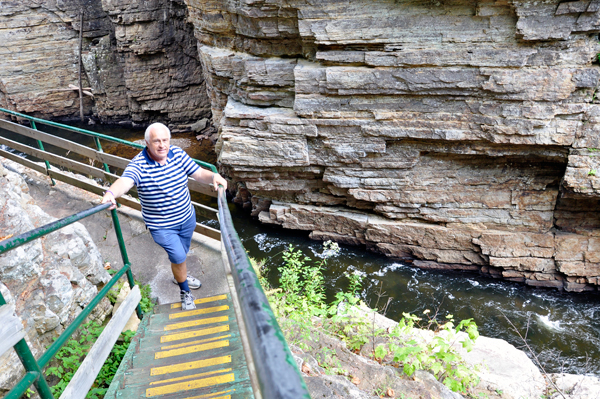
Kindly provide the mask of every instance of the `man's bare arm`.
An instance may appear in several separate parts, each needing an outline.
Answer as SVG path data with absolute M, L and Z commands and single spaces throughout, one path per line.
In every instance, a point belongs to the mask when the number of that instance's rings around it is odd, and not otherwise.
M 113 204 L 109 209 L 113 210 L 116 206 L 116 199 L 128 192 L 134 185 L 134 181 L 130 178 L 126 177 L 121 177 L 113 183 L 105 193 L 102 199 L 102 203 L 110 202 Z
M 220 174 L 211 172 L 211 171 L 201 168 L 200 167 L 191 177 L 195 180 L 203 184 L 213 185 L 215 190 L 217 190 L 219 185 L 223 185 L 226 190 L 227 186 L 227 182 Z

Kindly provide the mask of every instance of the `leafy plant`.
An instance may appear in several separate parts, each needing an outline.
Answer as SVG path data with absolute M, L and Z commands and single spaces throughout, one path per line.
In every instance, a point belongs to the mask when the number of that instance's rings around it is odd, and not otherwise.
M 588 172 L 588 176 L 596 176 L 597 170 L 593 169 Z
M 426 310 L 427 320 L 423 321 L 415 315 L 403 313 L 403 317 L 390 333 L 375 327 L 374 310 L 366 311 L 360 300 L 359 294 L 362 288 L 362 277 L 358 274 L 344 274 L 349 280 L 349 287 L 347 291 L 336 293 L 335 298 L 329 305 L 325 303 L 323 269 L 328 258 L 340 250 L 335 243 L 326 242 L 321 262 L 314 262 L 290 245 L 283 255 L 284 264 L 278 268 L 280 288 L 273 290 L 262 276 L 263 265 L 254 264 L 258 276 L 266 291 L 287 339 L 306 349 L 309 341 L 314 340 L 314 327 L 318 328 L 340 338 L 351 351 L 358 352 L 370 339 L 373 345 L 372 356 L 382 365 L 388 355 L 392 355 L 391 363 L 410 377 L 417 370 L 428 370 L 453 391 L 466 393 L 479 382 L 475 369 L 467 366 L 456 349 L 458 343 L 469 352 L 479 334 L 475 323 L 472 319 L 462 320 L 456 326 L 452 315 L 446 316 L 445 320 L 439 321 L 436 313 L 432 316 Z M 336 354 L 321 352 L 315 356 L 321 365 L 329 372 L 333 372 L 339 368 L 332 356 Z M 423 339 L 422 328 L 433 330 L 433 336 L 430 340 Z M 375 346 L 375 338 L 382 339 L 387 343 Z M 368 318 L 373 311 L 373 319 Z
M 58 352 L 55 357 L 57 365 L 47 369 L 47 375 L 56 377 L 57 381 L 51 388 L 52 394 L 56 397 L 60 396 L 70 381 L 93 344 L 102 332 L 105 327 L 94 321 L 90 321 L 82 326 L 77 339 L 71 338 Z M 96 399 L 102 398 L 106 392 L 127 349 L 135 332 L 129 331 L 121 334 L 122 342 L 116 344 L 99 373 L 93 386 L 85 398 Z
M 389 353 L 387 349 L 384 345 L 379 345 L 375 348 L 374 355 L 375 359 L 379 361 L 381 364 L 385 356 Z
M 143 313 L 151 312 L 154 306 L 154 303 L 151 296 L 151 287 L 148 285 L 142 285 L 140 281 L 135 280 L 134 283 L 140 287 L 141 298 L 140 302 L 140 306 Z M 107 294 L 107 297 L 113 305 L 116 303 L 118 295 L 125 284 L 128 284 L 126 278 L 123 276 Z
M 472 350 L 473 344 L 479 335 L 477 327 L 472 319 L 463 320 L 455 327 L 452 315 L 448 315 L 445 322 L 439 322 L 435 319 L 429 319 L 429 326 L 434 328 L 434 337 L 428 341 L 414 338 L 402 343 L 392 340 L 389 345 L 390 351 L 394 356 L 392 361 L 402 366 L 405 373 L 410 376 L 416 371 L 421 369 L 430 371 L 451 390 L 464 393 L 478 384 L 479 379 L 475 371 L 466 365 L 454 345 L 459 343 L 468 351 Z M 401 342 L 403 337 L 410 336 L 415 336 L 415 324 L 421 320 L 415 316 L 406 314 L 391 335 L 397 337 Z M 463 340 L 459 341 L 461 331 L 465 332 L 466 336 Z
M 137 279 L 134 283 L 140 287 L 141 297 L 140 303 L 141 309 L 143 313 L 148 313 L 152 311 L 155 304 L 151 297 L 151 287 L 148 285 L 142 285 Z
M 60 396 L 81 364 L 93 344 L 103 331 L 104 326 L 94 321 L 90 321 L 81 326 L 78 332 L 77 338 L 71 338 L 58 352 L 55 357 L 54 365 L 47 370 L 47 376 L 53 376 L 56 382 L 51 388 L 52 394 L 56 397 Z M 92 399 L 98 399 L 103 398 L 111 383 L 135 333 L 134 331 L 127 331 L 122 333 L 119 339 L 113 348 L 97 376 L 93 386 L 85 398 Z M 137 280 L 135 284 L 140 286 L 142 297 L 140 305 L 144 313 L 152 311 L 154 304 L 150 298 L 151 290 L 149 285 L 142 285 Z M 118 293 L 127 280 L 123 279 L 106 296 L 115 304 Z

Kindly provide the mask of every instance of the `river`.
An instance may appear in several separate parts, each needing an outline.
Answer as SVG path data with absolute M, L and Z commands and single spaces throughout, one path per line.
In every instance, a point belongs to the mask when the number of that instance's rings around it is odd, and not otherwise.
M 503 339 L 523 350 L 524 343 L 509 323 L 515 326 L 538 357 L 547 372 L 600 375 L 600 295 L 596 293 L 565 293 L 550 289 L 533 288 L 521 284 L 492 279 L 469 273 L 420 270 L 407 264 L 368 252 L 361 248 L 342 245 L 339 253 L 327 261 L 325 273 L 328 298 L 332 298 L 337 291 L 345 288 L 348 282 L 344 272 L 358 273 L 363 276 L 362 299 L 372 307 L 380 307 L 392 297 L 385 315 L 397 321 L 405 312 L 423 316 L 423 311 L 427 309 L 443 318 L 450 313 L 456 320 L 474 318 L 482 335 Z M 231 205 L 234 224 L 250 256 L 260 260 L 264 259 L 269 270 L 267 276 L 274 285 L 277 280 L 277 268 L 282 260 L 282 252 L 291 244 L 313 259 L 318 259 L 322 251 L 322 243 L 310 240 L 306 232 L 287 231 L 277 227 L 261 225 L 243 210 Z M 143 131 L 99 125 L 86 126 L 81 127 L 132 141 L 143 139 Z M 215 156 L 207 142 L 199 143 L 192 137 L 190 155 L 214 164 Z M 121 152 L 118 146 L 105 145 L 106 152 Z

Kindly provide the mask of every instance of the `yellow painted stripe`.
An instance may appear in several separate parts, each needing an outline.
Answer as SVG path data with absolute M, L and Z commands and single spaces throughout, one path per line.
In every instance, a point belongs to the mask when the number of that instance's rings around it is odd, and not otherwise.
M 217 340 L 226 338 L 230 338 L 232 336 L 230 333 L 229 335 L 225 335 L 221 336 L 208 338 L 200 340 L 191 341 L 179 344 L 172 345 L 160 347 L 162 348 L 159 349 L 164 350 L 178 348 L 192 345 L 197 344 L 209 342 Z
M 204 395 L 191 397 L 185 398 L 188 399 L 198 399 L 202 398 L 213 399 L 231 399 L 231 395 L 221 396 L 215 397 L 211 394 L 209 395 Z
M 213 395 L 222 395 L 222 394 L 235 391 L 236 390 L 226 390 L 228 391 L 224 391 L 207 394 L 196 396 L 185 398 L 186 399 L 231 399 L 231 395 L 221 396 L 216 397 Z
M 229 340 L 224 340 L 215 342 L 188 347 L 166 351 L 158 352 L 155 353 L 155 359 L 158 359 L 170 357 L 186 354 L 198 352 L 229 346 Z
M 234 373 L 224 375 L 190 381 L 153 388 L 148 388 L 146 391 L 146 397 L 150 397 L 169 394 L 177 392 L 201 388 L 231 382 L 235 380 Z
M 228 316 L 221 316 L 209 318 L 190 321 L 172 324 L 167 325 L 164 327 L 164 331 L 167 331 L 196 326 L 215 323 L 224 322 L 228 322 L 229 318 Z
M 220 374 L 232 371 L 231 367 L 226 369 L 216 370 L 208 372 L 191 375 L 163 380 L 151 382 L 149 385 L 155 385 L 174 382 L 179 381 L 196 378 L 210 376 L 208 375 Z
M 230 309 L 228 305 L 222 305 L 220 306 L 212 307 L 193 310 L 169 314 L 169 319 L 174 319 L 178 318 L 194 316 L 203 314 L 207 314 L 222 311 Z
M 228 356 L 223 356 L 195 361 L 176 364 L 165 366 L 160 367 L 152 368 L 150 374 L 151 376 L 167 374 L 212 366 L 222 364 L 231 363 L 232 359 L 230 355 L 226 355 Z
M 227 299 L 227 295 L 223 293 L 223 295 L 214 296 L 210 297 L 195 299 L 194 302 L 196 304 L 208 303 L 209 302 Z M 177 303 L 171 304 L 171 309 L 180 308 L 181 308 L 181 303 L 179 302 Z
M 170 342 L 175 341 L 207 335 L 223 332 L 229 331 L 230 328 L 228 324 L 226 325 L 197 330 L 181 333 L 172 334 L 163 336 L 162 335 L 160 339 L 160 343 Z

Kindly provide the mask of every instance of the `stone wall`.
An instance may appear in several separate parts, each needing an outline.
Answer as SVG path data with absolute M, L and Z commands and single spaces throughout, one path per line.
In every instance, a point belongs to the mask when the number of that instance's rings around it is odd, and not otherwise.
M 70 85 L 78 87 L 79 15 L 84 10 L 82 59 L 84 64 L 83 85 L 92 89 L 93 97 L 85 96 L 84 113 L 104 123 L 122 122 L 146 123 L 158 120 L 169 123 L 174 131 L 189 131 L 192 123 L 210 116 L 210 108 L 192 26 L 186 22 L 187 10 L 182 0 L 158 0 L 139 2 L 116 0 L 93 1 L 89 0 L 37 0 L 29 2 L 11 1 L 3 2 L 0 11 L 0 41 L 10 45 L 0 47 L 0 107 L 46 118 L 75 118 L 79 116 L 79 98 L 77 90 L 69 89 Z
M 435 1 L 400 0 L 313 1 L 305 0 L 186 0 L 200 51 L 215 124 L 219 126 L 218 152 L 221 166 L 240 188 L 240 199 L 251 192 L 253 211 L 264 222 L 310 231 L 313 238 L 360 244 L 390 256 L 412 260 L 419 267 L 478 270 L 496 277 L 574 291 L 597 289 L 600 282 L 600 137 L 598 130 L 600 110 L 596 96 L 600 72 L 598 66 L 600 1 L 439 0 Z
M 86 229 L 79 223 L 75 223 L 14 249 L 0 256 L 0 290 L 7 302 L 15 304 L 17 314 L 23 322 L 26 333 L 26 339 L 35 357 L 39 357 L 53 341 L 73 320 L 98 292 L 98 288 L 110 280 L 110 276 L 104 268 L 101 255 Z M 55 221 L 34 203 L 28 193 L 29 188 L 20 174 L 7 169 L 0 162 L 0 240 L 21 234 Z M 25 372 L 13 349 L 0 356 L 0 396 L 11 388 Z M 113 309 L 110 303 L 105 297 L 94 311 L 91 317 L 102 321 Z M 16 168 L 21 167 L 3 159 L 2 162 Z

